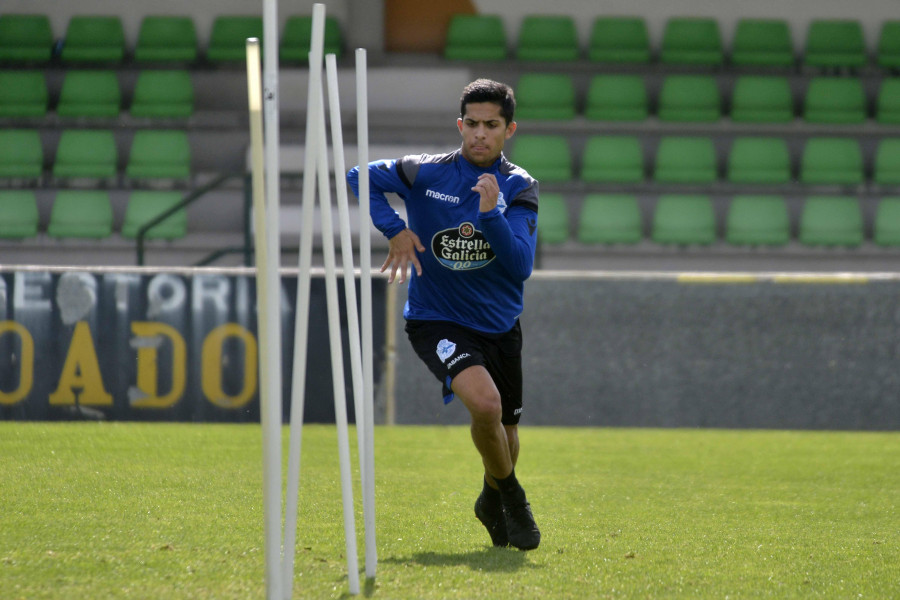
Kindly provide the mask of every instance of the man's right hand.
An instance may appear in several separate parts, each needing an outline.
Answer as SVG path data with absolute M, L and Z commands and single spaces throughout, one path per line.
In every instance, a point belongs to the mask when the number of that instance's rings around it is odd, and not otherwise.
M 399 283 L 405 283 L 409 265 L 412 262 L 418 276 L 422 276 L 422 268 L 416 252 L 425 252 L 425 248 L 420 241 L 418 237 L 411 229 L 407 228 L 402 231 L 389 240 L 389 253 L 381 269 L 382 274 L 389 266 L 391 270 L 388 283 L 394 283 L 398 268 L 400 272 Z

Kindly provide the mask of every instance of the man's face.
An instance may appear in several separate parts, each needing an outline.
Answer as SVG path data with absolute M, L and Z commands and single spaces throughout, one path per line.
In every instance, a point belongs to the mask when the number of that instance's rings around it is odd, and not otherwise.
M 501 113 L 501 107 L 497 104 L 490 102 L 467 103 L 465 115 L 457 120 L 458 128 L 462 137 L 462 154 L 468 161 L 477 166 L 485 167 L 490 166 L 499 157 L 504 146 L 505 140 L 512 136 L 516 128 L 516 122 L 507 124 Z

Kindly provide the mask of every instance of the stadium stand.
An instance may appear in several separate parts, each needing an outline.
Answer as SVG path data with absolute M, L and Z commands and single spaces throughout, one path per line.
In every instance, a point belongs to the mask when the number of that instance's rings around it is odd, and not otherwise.
M 158 62 L 162 63 L 179 62 L 193 62 L 197 60 L 198 52 L 197 34 L 193 20 L 189 17 L 179 16 L 157 16 L 145 16 L 141 23 L 137 42 L 134 53 L 134 60 L 140 63 Z
M 623 16 L 619 17 L 596 17 L 592 27 L 588 51 L 588 58 L 595 62 L 618 63 L 633 63 L 642 64 L 649 63 L 651 59 L 650 43 L 646 23 L 643 18 Z
M 789 67 L 795 63 L 794 48 L 790 29 L 786 21 L 774 19 L 751 19 L 745 18 L 738 21 L 732 45 L 731 62 L 734 66 L 747 67 Z
M 648 117 L 649 109 L 648 93 L 643 79 L 640 75 L 624 74 L 598 74 L 591 78 L 586 100 L 585 115 L 587 119 L 604 121 L 642 121 Z
M 444 57 L 450 60 L 478 60 L 497 61 L 507 58 L 507 38 L 500 15 L 457 14 L 452 16 L 449 25 L 444 52 Z
M 575 117 L 576 109 L 575 90 L 572 79 L 569 75 L 561 73 L 542 73 L 530 72 L 522 75 L 519 80 L 515 90 L 517 103 L 516 108 L 516 118 L 526 120 L 530 119 L 543 120 L 569 120 Z
M 724 54 L 718 22 L 709 18 L 700 18 L 676 17 L 668 20 L 664 31 L 660 56 L 662 63 L 670 65 L 688 65 L 719 66 L 724 63 Z
M 896 197 L 886 197 L 879 203 L 874 222 L 874 230 L 873 239 L 875 243 L 881 246 L 891 246 L 896 247 L 900 246 L 900 198 Z
M 190 74 L 187 70 L 146 70 L 139 73 L 136 81 L 132 103 L 130 107 L 130 114 L 136 117 L 159 118 L 188 118 L 194 113 L 194 92 Z
M 813 19 L 809 26 L 803 61 L 807 66 L 836 68 L 845 67 L 861 67 L 867 62 L 864 38 L 860 22 L 852 20 L 822 19 Z
M 778 76 L 756 75 L 742 75 L 737 78 L 733 91 L 732 104 L 730 115 L 732 121 L 744 123 L 787 123 L 794 119 L 793 97 L 787 77 Z
M 0 19 L 0 62 L 19 63 L 48 63 L 52 57 L 54 41 L 49 19 L 46 15 L 34 14 L 1 14 Z
M 522 21 L 516 49 L 516 55 L 518 59 L 526 61 L 574 61 L 579 57 L 580 52 L 574 20 L 570 16 L 560 15 L 528 15 Z
M 721 116 L 721 98 L 716 79 L 712 76 L 704 75 L 667 75 L 664 80 L 659 97 L 658 117 L 663 121 L 686 122 L 710 122 L 718 120 Z
M 14 180 L 37 180 L 42 176 L 44 155 L 40 135 L 37 130 L 27 129 L 6 129 L 0 131 L 0 178 Z
M 312 16 L 291 16 L 286 20 L 280 41 L 279 54 L 282 61 L 307 64 L 311 38 Z M 334 54 L 339 59 L 343 53 L 343 40 L 339 22 L 333 17 L 326 17 L 324 29 L 324 54 Z
M 726 223 L 726 241 L 733 245 L 764 246 L 778 246 L 787 244 L 790 240 L 790 221 L 786 203 L 782 197 L 762 195 L 758 196 L 738 195 L 731 200 Z
M 687 184 L 693 184 L 712 183 L 717 179 L 716 154 L 712 139 L 707 137 L 695 136 L 665 136 L 660 141 L 658 148 L 653 176 L 655 181 L 664 183 Z
M 664 194 L 659 197 L 653 219 L 652 232 L 653 240 L 661 244 L 694 245 L 707 245 L 713 243 L 716 237 L 715 217 L 711 200 L 708 196 L 699 194 L 694 195 L 682 194 Z
M 57 238 L 85 238 L 100 239 L 109 237 L 112 232 L 113 215 L 108 192 L 101 190 L 62 190 L 57 193 L 53 204 L 47 232 L 49 236 Z
M 36 198 L 33 190 L 0 190 L 0 238 L 11 239 L 31 238 L 37 235 L 39 218 Z
M 206 54 L 208 60 L 215 63 L 241 61 L 246 60 L 246 39 L 255 37 L 262 42 L 263 38 L 263 25 L 262 18 L 258 16 L 222 15 L 214 19 L 209 43 Z
M 107 15 L 100 16 L 75 16 L 70 19 L 62 49 L 61 58 L 65 63 L 121 63 L 125 57 L 125 43 L 123 26 L 119 17 Z
M 118 173 L 117 166 L 118 152 L 112 130 L 68 129 L 61 134 L 52 170 L 53 178 L 58 179 L 82 179 L 107 180 L 116 177 Z
M 599 183 L 636 183 L 644 180 L 643 151 L 638 136 L 607 136 L 597 135 L 589 138 L 583 153 L 583 164 L 581 174 L 581 179 L 586 182 Z
M 569 182 L 573 177 L 573 165 L 570 147 L 566 137 L 562 135 L 518 134 L 510 153 L 510 160 L 526 169 L 532 176 L 542 182 Z
M 540 209 L 538 215 L 538 228 L 539 242 L 543 244 L 559 244 L 565 242 L 569 239 L 569 215 L 567 205 L 563 196 L 558 193 L 546 193 L 540 195 Z
M 635 196 L 628 194 L 605 194 L 593 193 L 585 197 L 579 221 L 577 236 L 578 241 L 584 244 L 634 244 L 642 240 L 643 234 L 643 224 L 639 206 Z
M 142 227 L 161 214 L 177 205 L 182 200 L 180 192 L 166 191 L 138 190 L 130 194 L 121 233 L 126 238 L 135 238 Z M 183 238 L 187 232 L 187 211 L 182 208 L 158 224 L 146 231 L 146 239 L 160 239 L 171 240 Z
M 813 123 L 827 123 L 838 124 L 861 123 L 866 119 L 866 100 L 862 84 L 858 78 L 815 77 L 810 80 L 805 96 L 803 117 L 807 121 Z
M 863 228 L 861 212 L 857 198 L 842 196 L 811 196 L 806 199 L 800 221 L 799 239 L 802 244 L 813 246 L 842 246 L 855 247 L 860 245 L 863 240 Z
M 68 117 L 118 117 L 121 107 L 121 94 L 116 72 L 112 70 L 67 70 L 56 112 L 61 116 Z
M 791 169 L 789 152 L 787 144 L 783 138 L 765 137 L 753 137 L 741 136 L 734 139 L 728 158 L 727 180 L 733 183 L 748 184 L 779 184 L 788 183 L 791 179 Z
M 44 72 L 36 70 L 23 70 L 21 71 L 0 71 L 0 117 L 42 117 L 47 113 L 49 97 Z

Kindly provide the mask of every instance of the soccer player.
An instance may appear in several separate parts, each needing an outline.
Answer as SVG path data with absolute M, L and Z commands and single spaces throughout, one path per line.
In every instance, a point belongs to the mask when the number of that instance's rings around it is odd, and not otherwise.
M 518 318 L 522 311 L 524 282 L 532 272 L 536 244 L 538 184 L 525 170 L 509 162 L 502 152 L 505 142 L 516 132 L 514 92 L 508 85 L 480 78 L 463 88 L 457 125 L 462 138 L 461 149 L 442 155 L 414 155 L 369 163 L 372 223 L 389 239 L 389 251 L 381 271 L 390 270 L 389 283 L 405 281 L 411 265 L 407 303 L 404 309 L 406 332 L 417 354 L 442 384 L 445 404 L 457 396 L 471 415 L 471 435 L 485 468 L 483 488 L 475 504 L 475 515 L 486 527 L 495 546 L 512 546 L 526 551 L 539 547 L 540 533 L 514 469 L 519 453 L 518 424 L 522 410 L 521 330 Z M 395 192 L 405 201 L 408 224 L 388 205 L 386 192 Z M 358 166 L 348 173 L 348 181 L 358 197 Z

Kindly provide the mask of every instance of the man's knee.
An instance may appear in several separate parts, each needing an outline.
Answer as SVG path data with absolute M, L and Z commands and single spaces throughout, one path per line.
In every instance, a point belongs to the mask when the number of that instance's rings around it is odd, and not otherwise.
M 470 399 L 467 404 L 472 420 L 474 424 L 495 424 L 500 422 L 502 417 L 502 408 L 500 396 L 496 393 L 482 394 Z

